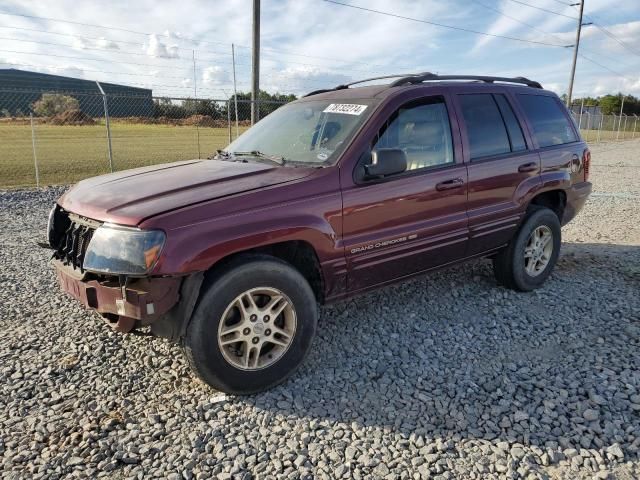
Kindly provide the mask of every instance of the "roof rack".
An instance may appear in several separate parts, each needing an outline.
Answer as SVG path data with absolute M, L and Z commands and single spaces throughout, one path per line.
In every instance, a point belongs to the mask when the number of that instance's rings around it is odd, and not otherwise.
M 427 81 L 456 80 L 470 80 L 481 81 L 487 83 L 500 82 L 522 84 L 534 88 L 543 89 L 542 85 L 538 82 L 530 80 L 524 77 L 497 77 L 487 76 L 465 75 L 439 75 L 428 72 L 419 74 L 406 76 L 397 80 L 388 86 L 392 87 L 404 85 L 418 84 Z
M 322 93 L 344 89 L 346 89 L 353 85 L 367 82 L 376 80 L 394 78 L 404 78 L 415 77 L 420 75 L 424 75 L 422 72 L 417 74 L 399 74 L 382 76 L 369 78 L 356 81 L 345 84 L 342 84 L 332 88 L 315 90 L 303 96 L 306 97 Z
M 345 84 L 342 84 L 332 88 L 315 90 L 303 96 L 306 97 L 322 93 L 339 90 L 346 89 L 353 85 L 381 79 L 399 78 L 387 86 L 391 87 L 418 84 L 427 81 L 458 80 L 469 80 L 480 81 L 488 83 L 500 82 L 522 84 L 534 88 L 543 89 L 542 85 L 538 82 L 530 80 L 524 77 L 500 77 L 467 75 L 439 75 L 429 72 L 423 72 L 414 74 L 400 74 L 375 77 L 360 80 Z

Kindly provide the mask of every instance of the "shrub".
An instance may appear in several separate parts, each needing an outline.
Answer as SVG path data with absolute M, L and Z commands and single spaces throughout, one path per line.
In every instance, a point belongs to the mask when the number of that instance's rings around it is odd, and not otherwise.
M 70 110 L 79 110 L 80 106 L 78 100 L 70 96 L 60 94 L 44 93 L 39 100 L 38 100 L 32 105 L 34 113 L 39 116 L 54 116 Z

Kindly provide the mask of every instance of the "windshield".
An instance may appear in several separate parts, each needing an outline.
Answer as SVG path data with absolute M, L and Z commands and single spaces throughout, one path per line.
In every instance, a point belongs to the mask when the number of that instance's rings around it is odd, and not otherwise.
M 284 105 L 257 123 L 234 141 L 224 150 L 230 154 L 245 155 L 257 154 L 294 162 L 321 164 L 333 163 L 352 137 L 356 130 L 371 113 L 372 107 L 370 100 L 353 100 L 352 103 L 337 103 L 329 101 L 309 101 Z

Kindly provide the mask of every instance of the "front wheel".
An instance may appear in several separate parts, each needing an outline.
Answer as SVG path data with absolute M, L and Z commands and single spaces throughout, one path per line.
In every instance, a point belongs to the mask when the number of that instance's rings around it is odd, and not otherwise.
M 493 264 L 494 274 L 498 282 L 508 288 L 520 291 L 531 291 L 541 286 L 551 273 L 558 259 L 561 242 L 561 228 L 558 218 L 554 212 L 546 208 L 538 207 L 530 213 L 506 249 L 501 252 L 493 258 Z
M 305 278 L 291 266 L 275 258 L 262 256 L 245 258 L 231 264 L 204 289 L 192 318 L 188 326 L 184 344 L 184 350 L 193 370 L 204 381 L 216 389 L 233 394 L 249 394 L 267 389 L 285 380 L 300 366 L 309 350 L 317 325 L 317 303 L 312 290 Z

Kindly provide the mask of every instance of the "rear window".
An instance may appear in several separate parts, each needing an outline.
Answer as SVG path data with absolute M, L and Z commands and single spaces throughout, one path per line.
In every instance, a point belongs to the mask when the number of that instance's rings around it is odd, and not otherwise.
M 491 94 L 466 94 L 460 96 L 463 117 L 466 125 L 471 159 L 475 159 L 512 152 L 506 128 L 502 116 L 494 99 Z
M 554 97 L 538 95 L 518 94 L 519 101 L 532 126 L 534 135 L 540 147 L 545 147 L 569 143 L 577 141 L 576 135 L 570 121 L 563 108 Z

